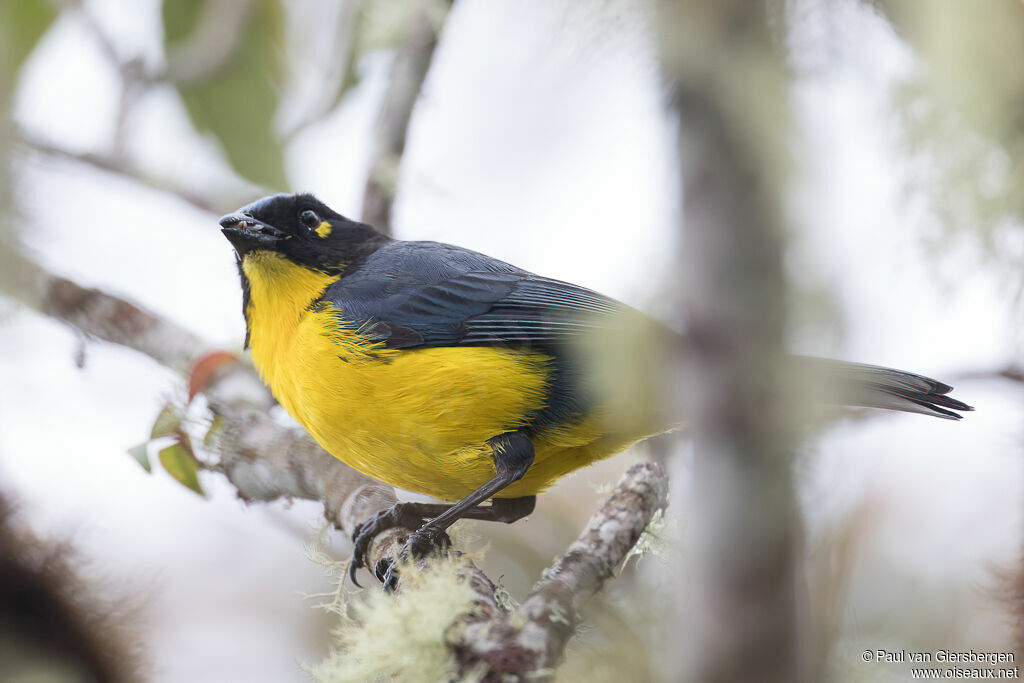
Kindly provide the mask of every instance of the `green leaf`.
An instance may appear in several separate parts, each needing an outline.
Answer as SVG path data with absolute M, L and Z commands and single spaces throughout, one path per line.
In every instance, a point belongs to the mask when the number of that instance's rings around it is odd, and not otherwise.
M 177 78 L 175 83 L 196 130 L 213 134 L 220 143 L 230 164 L 239 174 L 260 185 L 281 190 L 287 189 L 282 149 L 274 125 L 277 108 L 284 53 L 283 14 L 278 0 L 250 0 L 240 30 L 225 59 L 212 58 L 224 48 L 223 41 L 232 40 L 235 32 L 231 30 L 210 30 L 206 25 L 217 14 L 210 11 L 211 6 L 225 4 L 214 0 L 163 0 L 163 13 L 165 39 L 172 75 L 177 64 L 207 64 L 208 68 L 197 73 L 189 73 Z
M 148 446 L 149 442 L 145 442 L 128 449 L 128 454 L 132 456 L 147 473 L 152 473 L 152 467 L 148 455 Z
M 181 423 L 181 416 L 177 408 L 171 403 L 167 403 L 161 410 L 156 419 L 151 430 L 150 440 L 162 437 L 175 435 L 179 430 Z
M 222 416 L 218 415 L 213 418 L 213 419 L 209 428 L 203 438 L 203 446 L 208 449 L 213 448 L 220 433 L 223 429 L 225 424 L 225 420 Z
M 165 470 L 181 484 L 200 495 L 205 496 L 198 479 L 198 463 L 185 443 L 178 442 L 166 447 L 159 452 L 159 459 Z
M 202 11 L 207 4 L 204 0 L 165 0 L 162 4 L 162 14 L 165 40 L 168 44 L 181 42 L 188 38 L 197 27 Z
M 32 52 L 39 39 L 43 36 L 58 14 L 55 4 L 46 0 L 0 0 L 0 85 L 6 84 L 13 85 L 17 71 Z

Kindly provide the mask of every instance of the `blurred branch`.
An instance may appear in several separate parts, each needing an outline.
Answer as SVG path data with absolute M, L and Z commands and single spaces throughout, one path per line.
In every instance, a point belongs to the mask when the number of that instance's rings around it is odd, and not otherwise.
M 768 28 L 782 10 L 782 3 L 717 2 L 661 0 L 658 23 L 663 72 L 672 85 L 672 105 L 678 118 L 685 246 L 681 255 L 688 337 L 682 381 L 688 391 L 688 415 L 694 441 L 696 498 L 702 517 L 696 531 L 699 565 L 699 680 L 714 682 L 749 680 L 788 682 L 800 680 L 795 582 L 794 499 L 789 469 L 791 441 L 783 345 L 786 293 L 783 273 L 779 199 L 785 178 L 786 78 L 779 41 Z
M 190 40 L 174 48 L 168 59 L 167 69 L 147 69 L 140 59 L 124 59 L 118 51 L 116 45 L 82 0 L 70 0 L 69 5 L 74 8 L 87 31 L 91 34 L 106 59 L 119 71 L 124 88 L 145 87 L 162 83 L 189 84 L 203 79 L 223 68 L 230 60 L 242 39 L 245 21 L 252 8 L 252 0 L 230 0 L 206 3 L 202 6 L 196 29 Z
M 410 16 L 405 39 L 394 58 L 387 88 L 384 94 L 378 119 L 370 166 L 363 199 L 362 220 L 391 235 L 391 213 L 397 185 L 399 164 L 404 150 L 411 117 L 431 62 L 442 25 L 435 10 L 438 3 L 434 0 L 420 0 Z M 445 0 L 450 7 L 450 0 Z
M 111 144 L 114 155 L 119 156 L 123 153 L 126 127 L 130 111 L 141 94 L 153 81 L 145 74 L 141 60 L 124 60 L 119 54 L 113 42 L 89 11 L 84 6 L 78 5 L 78 14 L 86 28 L 95 39 L 101 51 L 109 62 L 117 68 L 120 78 L 121 86 Z
M 125 134 L 128 120 L 137 102 L 154 85 L 165 83 L 178 85 L 200 79 L 220 68 L 235 50 L 241 38 L 241 26 L 251 6 L 251 0 L 212 3 L 204 9 L 196 39 L 216 49 L 210 50 L 190 50 L 192 42 L 174 52 L 171 71 L 153 71 L 139 58 L 126 59 L 120 55 L 115 43 L 85 5 L 78 0 L 72 0 L 71 5 L 85 30 L 92 36 L 104 57 L 118 73 L 121 87 L 112 138 L 107 153 L 97 153 L 72 151 L 39 139 L 24 130 L 17 130 L 15 139 L 23 146 L 47 156 L 80 163 L 120 175 L 161 192 L 172 195 L 201 210 L 218 214 L 252 199 L 252 191 L 222 186 L 212 190 L 196 191 L 171 178 L 154 176 L 131 162 L 124 153 Z M 194 63 L 187 58 L 190 54 L 202 54 L 205 61 Z
M 357 42 L 356 35 L 359 25 L 359 16 L 363 6 L 362 0 L 352 0 L 341 3 L 334 30 L 332 31 L 329 55 L 324 64 L 328 71 L 323 79 L 326 93 L 280 136 L 286 145 L 290 143 L 312 126 L 324 120 L 343 99 L 349 88 L 357 82 L 356 72 L 358 55 L 354 47 Z M 326 86 L 332 83 L 338 84 L 332 89 Z
M 98 47 L 105 57 L 118 71 L 125 86 L 132 82 L 138 85 L 144 85 L 158 83 L 167 80 L 165 74 L 146 71 L 141 59 L 125 59 L 120 55 L 114 42 L 89 10 L 81 0 L 73 0 L 70 4 L 76 12 L 84 27 L 96 41 Z
M 173 47 L 168 55 L 168 72 L 164 78 L 178 84 L 188 84 L 203 80 L 226 66 L 244 38 L 245 21 L 252 11 L 253 0 L 229 0 L 202 4 L 196 27 L 188 38 Z
M 1024 368 L 1014 364 L 1001 368 L 963 372 L 956 375 L 957 380 L 981 380 L 1002 379 L 1024 384 Z
M 200 193 L 187 188 L 171 179 L 158 177 L 148 174 L 120 157 L 83 152 L 74 152 L 34 138 L 24 131 L 19 131 L 17 140 L 24 148 L 53 158 L 80 163 L 115 174 L 147 186 L 152 189 L 176 197 L 198 209 L 219 215 L 225 210 L 225 206 L 235 206 L 245 203 L 251 198 L 240 196 L 236 198 L 226 197 L 224 192 L 208 193 Z
M 7 277 L 0 278 L 0 291 L 43 313 L 69 325 L 90 336 L 119 344 L 140 352 L 162 364 L 180 372 L 185 372 L 199 355 L 212 348 L 192 333 L 127 301 L 99 290 L 82 287 L 71 280 L 52 273 L 43 267 L 17 254 L 10 254 L 8 263 L 11 269 Z
M 48 538 L 37 536 L 4 491 L 0 493 L 0 612 L 3 616 L 3 654 L 0 658 L 0 668 L 6 681 L 101 681 L 105 683 L 126 683 L 148 680 L 141 667 L 143 626 L 139 614 L 142 596 L 131 595 L 125 583 L 106 583 L 89 576 L 89 564 L 69 537 Z

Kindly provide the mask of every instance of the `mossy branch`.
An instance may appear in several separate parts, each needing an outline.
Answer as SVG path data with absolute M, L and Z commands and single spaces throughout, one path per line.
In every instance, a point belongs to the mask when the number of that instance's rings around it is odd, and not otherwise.
M 483 681 L 503 681 L 509 676 L 523 676 L 534 680 L 546 678 L 560 660 L 565 647 L 579 622 L 579 609 L 599 591 L 622 563 L 659 510 L 666 508 L 668 503 L 668 481 L 661 467 L 654 463 L 641 463 L 633 466 L 623 475 L 602 507 L 591 517 L 582 533 L 543 575 L 524 602 L 512 613 L 507 615 L 481 614 L 468 619 L 461 641 L 455 646 L 462 675 L 486 670 Z

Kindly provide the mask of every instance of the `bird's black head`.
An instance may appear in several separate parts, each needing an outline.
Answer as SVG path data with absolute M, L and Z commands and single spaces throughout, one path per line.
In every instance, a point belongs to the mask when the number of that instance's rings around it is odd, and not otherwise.
M 240 263 L 250 256 L 272 255 L 281 256 L 298 265 L 332 275 L 359 263 L 390 239 L 370 226 L 350 220 L 332 210 L 310 194 L 278 194 L 262 198 L 220 219 L 223 234 L 233 245 L 238 255 Z

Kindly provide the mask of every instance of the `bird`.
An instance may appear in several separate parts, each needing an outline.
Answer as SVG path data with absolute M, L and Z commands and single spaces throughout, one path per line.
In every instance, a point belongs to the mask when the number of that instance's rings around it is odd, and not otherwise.
M 625 304 L 584 287 L 542 276 L 469 249 L 437 242 L 396 240 L 371 226 L 341 215 L 309 193 L 269 195 L 219 219 L 222 232 L 234 248 L 241 283 L 247 347 L 255 366 L 279 403 L 332 455 L 371 478 L 445 502 L 401 502 L 363 522 L 355 531 L 350 576 L 354 583 L 372 537 L 388 527 L 401 526 L 412 531 L 402 555 L 420 557 L 447 543 L 446 529 L 462 518 L 512 523 L 532 513 L 537 495 L 560 477 L 679 425 L 649 408 L 630 410 L 645 401 L 611 399 L 585 349 L 622 329 L 641 330 L 648 343 L 670 343 L 680 334 Z M 825 372 L 840 385 L 845 403 L 957 419 L 974 408 L 948 395 L 953 387 L 921 375 L 878 366 L 794 356 L 797 372 Z M 398 570 L 393 564 L 376 572 L 387 588 L 395 585 Z M 627 368 L 637 353 L 604 354 Z

